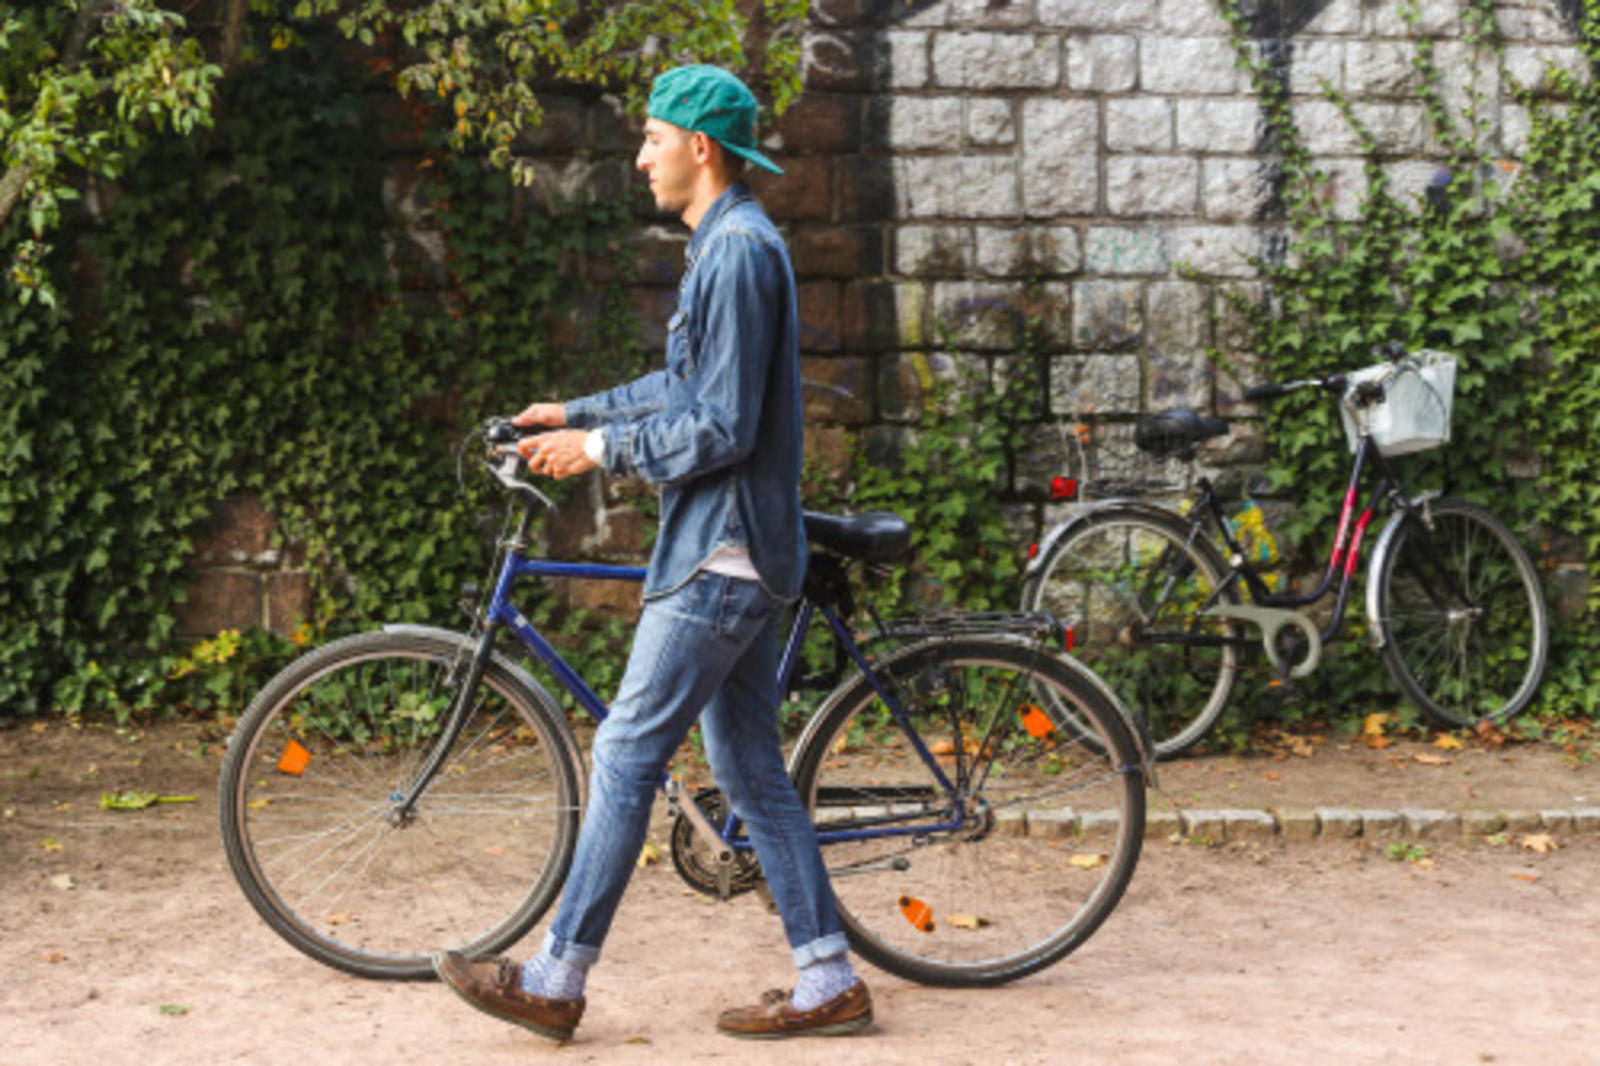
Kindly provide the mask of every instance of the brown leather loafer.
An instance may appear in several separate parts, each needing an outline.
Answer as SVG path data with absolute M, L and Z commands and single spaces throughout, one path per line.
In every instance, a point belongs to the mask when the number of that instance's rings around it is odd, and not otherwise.
M 749 1038 L 782 1038 L 807 1035 L 845 1035 L 866 1028 L 873 1020 L 871 997 L 863 981 L 859 979 L 849 989 L 812 1010 L 799 1012 L 790 1004 L 790 994 L 782 989 L 765 992 L 759 1005 L 725 1011 L 718 1017 L 717 1028 L 730 1036 Z
M 506 957 L 474 962 L 456 951 L 446 951 L 433 955 L 433 968 L 442 981 L 461 999 L 482 1012 L 560 1041 L 570 1040 L 584 1010 L 585 1001 L 547 999 L 524 992 L 520 989 L 521 965 Z

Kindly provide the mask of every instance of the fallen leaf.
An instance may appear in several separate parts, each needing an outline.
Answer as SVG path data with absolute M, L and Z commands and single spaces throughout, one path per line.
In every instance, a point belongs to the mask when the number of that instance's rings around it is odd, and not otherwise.
M 62 873 L 51 877 L 50 882 L 53 887 L 62 890 L 72 890 L 75 886 L 75 882 L 73 878 L 70 874 Z
M 1512 872 L 1511 876 L 1525 881 L 1529 883 L 1537 883 L 1539 879 L 1539 875 L 1525 872 Z
M 1108 859 L 1105 855 L 1097 853 L 1078 853 L 1071 856 L 1068 861 L 1071 866 L 1081 869 L 1093 869 L 1105 864 Z
M 946 920 L 948 925 L 958 928 L 973 930 L 984 928 L 991 924 L 989 920 L 980 916 L 963 914 L 950 915 Z
M 248 809 L 255 810 L 265 809 L 272 802 L 270 797 L 263 797 L 251 802 L 246 805 Z
M 499 846 L 491 846 L 485 848 L 483 852 L 487 856 L 496 858 L 503 857 L 507 854 L 506 848 Z
M 72 808 L 73 804 L 71 801 L 61 801 L 55 804 L 55 810 L 63 812 L 68 811 Z
M 1268 781 L 1279 781 L 1282 777 L 1281 773 L 1274 771 L 1263 771 L 1261 776 Z
M 652 1042 L 648 1037 L 641 1035 L 636 1035 L 626 1038 L 622 1043 L 627 1044 L 647 1045 Z
M 653 842 L 648 842 L 643 845 L 637 861 L 637 868 L 642 869 L 660 861 L 661 853 L 659 846 Z
M 1301 737 L 1292 737 L 1289 742 L 1289 750 L 1293 755 L 1304 758 L 1311 758 L 1315 753 L 1315 745 L 1311 740 Z
M 929 745 L 929 753 L 936 756 L 942 756 L 953 755 L 955 751 L 955 746 L 953 741 L 949 740 L 940 740 Z
M 1527 834 L 1521 838 L 1520 843 L 1523 849 L 1539 853 L 1547 853 L 1558 850 L 1559 845 L 1553 836 L 1547 833 Z
M 31 727 L 31 731 L 36 734 L 41 734 L 47 731 L 47 724 L 43 721 L 34 723 Z
M 163 1004 L 159 1007 L 159 1011 L 162 1015 L 173 1016 L 182 1016 L 188 1014 L 190 1009 L 187 1005 L 181 1004 Z
M 58 951 L 47 951 L 41 953 L 39 957 L 44 962 L 50 964 L 54 964 L 66 961 L 68 957 L 65 953 Z
M 58 852 L 63 850 L 63 845 L 52 837 L 46 837 L 42 842 L 42 847 L 45 852 Z
M 156 804 L 181 803 L 197 802 L 197 796 L 165 796 L 157 793 L 132 790 L 125 790 L 118 792 L 103 792 L 100 801 L 101 808 L 107 810 L 137 810 L 146 808 Z
M 1434 746 L 1444 750 L 1462 750 L 1464 746 L 1462 741 L 1453 735 L 1449 734 L 1440 734 L 1433 741 Z
M 1424 752 L 1414 754 L 1413 758 L 1415 762 L 1420 764 L 1438 766 L 1451 765 L 1453 760 L 1447 757 L 1430 753 Z
M 352 917 L 351 913 L 347 911 L 341 911 L 328 916 L 328 923 L 333 926 L 337 926 L 345 924 L 351 921 Z

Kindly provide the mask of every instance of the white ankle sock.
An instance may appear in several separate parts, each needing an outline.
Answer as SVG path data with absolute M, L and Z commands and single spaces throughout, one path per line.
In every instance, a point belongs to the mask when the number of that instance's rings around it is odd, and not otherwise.
M 589 964 L 569 962 L 542 951 L 523 965 L 520 987 L 526 993 L 548 999 L 565 1000 L 578 1000 L 583 998 Z
M 841 994 L 853 986 L 857 979 L 847 952 L 841 953 L 816 960 L 799 969 L 799 979 L 789 1001 L 795 1009 L 801 1011 L 812 1010 Z

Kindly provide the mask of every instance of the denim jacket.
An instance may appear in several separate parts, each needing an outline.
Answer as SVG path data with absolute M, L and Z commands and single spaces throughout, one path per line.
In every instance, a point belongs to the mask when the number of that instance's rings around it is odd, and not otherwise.
M 779 233 L 743 183 L 736 183 L 716 198 L 690 239 L 676 310 L 668 324 L 665 367 L 621 386 L 566 403 L 566 422 L 576 428 L 601 428 L 604 440 L 603 468 L 611 475 L 633 475 L 660 486 L 660 526 L 644 589 L 646 600 L 670 593 L 685 583 L 719 547 L 745 547 L 766 589 L 786 601 L 798 596 L 805 569 L 806 545 L 799 491 L 802 456 L 802 417 L 796 288 L 788 256 Z

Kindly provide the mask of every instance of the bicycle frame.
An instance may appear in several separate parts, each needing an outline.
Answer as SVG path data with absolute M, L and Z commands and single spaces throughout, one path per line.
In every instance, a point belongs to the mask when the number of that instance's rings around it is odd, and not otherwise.
M 502 627 L 514 633 L 597 723 L 605 720 L 609 707 L 514 604 L 511 594 L 519 578 L 559 577 L 642 582 L 647 574 L 644 568 L 607 564 L 572 563 L 527 557 L 533 502 L 524 495 L 515 534 L 503 543 L 504 554 L 490 599 L 483 612 L 483 632 L 457 686 L 441 737 L 396 808 L 396 817 L 406 820 L 464 729 L 473 694 L 492 653 L 494 641 Z M 875 671 L 833 606 L 807 596 L 800 599 L 780 662 L 778 692 L 788 692 L 796 674 L 806 634 L 818 611 L 824 616 L 838 646 L 870 682 L 917 755 L 951 803 L 949 820 L 817 833 L 822 845 L 885 836 L 910 836 L 947 832 L 961 828 L 968 817 L 955 800 L 957 789 L 911 723 L 909 715 Z M 697 808 L 690 816 L 702 830 L 712 832 L 724 848 L 747 852 L 754 847 L 742 833 L 738 817 L 731 814 L 721 832 L 695 818 Z M 671 784 L 671 777 L 664 774 L 663 790 Z M 695 807 L 692 799 L 683 805 L 686 812 Z

